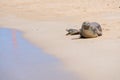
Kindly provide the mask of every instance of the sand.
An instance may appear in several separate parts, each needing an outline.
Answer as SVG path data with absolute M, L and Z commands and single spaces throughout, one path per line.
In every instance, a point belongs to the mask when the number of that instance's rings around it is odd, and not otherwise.
M 24 37 L 41 48 L 47 53 L 57 57 L 58 58 L 64 62 L 65 68 L 71 71 L 77 75 L 80 79 L 81 80 L 120 80 L 120 75 L 119 77 L 120 71 L 120 39 L 120 1 L 118 0 L 22 0 L 24 1 L 16 0 L 11 0 L 13 1 L 5 0 L 1 0 L 0 3 L 0 27 L 12 28 L 20 30 L 24 32 Z M 94 21 L 100 23 L 103 29 L 103 36 L 97 38 L 87 39 L 79 39 L 79 35 L 72 36 L 68 36 L 64 35 L 66 34 L 65 28 L 74 28 L 78 29 L 80 28 L 83 21 Z

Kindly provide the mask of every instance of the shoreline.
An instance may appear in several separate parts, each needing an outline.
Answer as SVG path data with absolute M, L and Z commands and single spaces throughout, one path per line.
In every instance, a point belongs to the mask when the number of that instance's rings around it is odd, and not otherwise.
M 86 0 L 51 0 L 40 0 L 42 1 L 36 0 L 23 0 L 25 1 L 15 0 L 9 1 L 3 0 L 5 1 L 0 1 L 0 27 L 11 28 L 19 30 L 23 32 L 23 37 L 32 43 L 39 47 L 45 52 L 56 57 L 61 60 L 64 64 L 66 69 L 67 69 L 74 73 L 83 80 L 120 80 L 120 75 L 119 77 L 120 69 L 120 48 L 120 9 L 119 0 L 90 0 L 92 1 Z M 103 36 L 97 38 L 87 39 L 78 39 L 80 35 L 74 36 L 67 36 L 64 34 L 68 33 L 64 30 L 67 28 L 73 28 L 80 29 L 81 25 L 84 21 L 96 22 L 100 23 L 103 29 Z
M 6 17 L 4 22 L 2 19 L 3 22 L 1 22 L 0 27 L 0 28 L 15 29 L 23 33 L 23 37 L 27 40 L 29 40 L 27 41 L 38 47 L 47 54 L 48 54 L 57 58 L 62 62 L 63 66 L 62 68 L 71 73 L 72 73 L 73 76 L 77 76 L 75 77 L 78 78 L 77 74 L 72 70 L 68 69 L 65 65 L 67 63 L 63 62 L 65 61 L 63 60 L 59 57 L 58 56 L 60 55 L 54 54 L 53 54 L 51 50 L 49 52 L 49 47 L 45 47 L 47 46 L 42 43 L 45 43 L 44 38 L 40 43 L 40 41 L 36 39 L 37 38 L 41 39 L 39 35 L 37 35 L 38 36 L 35 36 L 38 33 L 33 33 L 35 32 L 39 32 L 39 27 L 37 27 L 37 26 L 32 28 L 31 26 L 26 27 L 28 28 L 23 28 L 27 25 L 28 25 L 30 24 L 28 23 L 32 23 L 33 26 L 34 24 L 35 26 L 36 22 L 32 22 L 34 23 L 28 21 L 24 19 L 20 19 L 19 21 L 19 18 L 15 18 L 14 16 L 10 16 L 12 17 L 8 19 L 7 18 L 8 22 L 6 22 Z M 54 23 L 56 24 L 58 22 L 48 21 L 41 21 L 40 25 L 41 23 L 43 25 L 47 23 L 49 24 L 47 25 L 51 24 L 55 24 Z M 44 29 L 43 28 L 43 33 L 44 31 L 48 26 Z M 20 25 L 19 27 L 19 24 L 23 24 L 22 26 Z M 25 25 L 24 26 L 24 22 L 27 24 Z M 28 29 L 30 27 L 30 30 Z M 35 38 L 33 38 L 34 35 Z M 15 20 L 15 24 L 14 22 Z M 39 23 L 38 21 L 37 23 Z M 60 23 L 62 23 L 61 21 Z M 32 37 L 31 36 L 32 35 L 33 35 Z M 12 19 L 14 20 L 11 20 Z
M 0 73 L 5 73 L 0 75 L 1 76 L 1 80 L 7 80 L 5 79 L 13 80 L 20 79 L 24 80 L 22 79 L 30 80 L 28 79 L 35 80 L 33 79 L 42 80 L 57 80 L 55 79 L 64 80 L 78 80 L 78 78 L 71 72 L 65 69 L 60 60 L 53 56 L 49 54 L 45 53 L 38 47 L 29 42 L 28 40 L 23 38 L 22 33 L 23 32 L 17 31 L 19 30 L 4 28 L 0 28 L 0 39 L 1 43 L 0 48 L 0 61 L 1 59 Z
M 102 80 L 100 79 L 106 80 L 109 78 L 109 80 L 113 80 L 110 78 L 113 77 L 115 78 L 115 75 L 120 75 L 116 72 L 119 72 L 119 57 L 120 55 L 118 53 L 120 52 L 119 48 L 120 46 L 119 42 L 120 40 L 116 34 L 117 37 L 113 38 L 110 37 L 106 38 L 104 34 L 102 37 L 101 37 L 89 39 L 75 39 L 79 37 L 79 35 L 75 36 L 65 36 L 66 32 L 65 30 L 66 26 L 71 26 L 75 24 L 76 23 L 57 22 L 50 21 L 44 22 L 46 21 L 40 22 L 41 21 L 35 22 L 32 21 L 32 22 L 25 20 L 20 19 L 16 17 L 17 18 L 13 17 L 12 18 L 5 18 L 5 19 L 2 23 L 2 25 L 6 25 L 7 27 L 17 29 L 24 32 L 23 34 L 24 38 L 25 38 L 34 44 L 38 46 L 45 52 L 56 57 L 62 61 L 65 67 L 65 69 L 70 70 L 68 71 L 72 72 L 80 77 L 81 79 L 86 80 L 86 79 L 93 80 Z M 113 71 L 114 71 L 114 75 L 110 76 Z M 78 27 L 79 26 L 75 27 L 78 28 Z M 7 19 L 7 21 L 5 20 Z M 105 32 L 107 32 L 106 30 Z M 106 74 L 103 74 L 104 73 Z M 119 80 L 119 77 L 118 78 Z

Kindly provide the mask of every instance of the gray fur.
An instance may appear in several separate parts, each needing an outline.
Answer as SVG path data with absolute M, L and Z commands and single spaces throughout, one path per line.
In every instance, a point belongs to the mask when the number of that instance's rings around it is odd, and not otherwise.
M 80 34 L 80 31 L 76 29 L 66 29 L 67 33 L 68 32 L 66 35 L 73 35 Z
M 102 36 L 102 30 L 101 25 L 95 22 L 90 22 L 92 23 L 88 22 L 83 22 L 82 27 L 80 30 L 80 33 L 81 37 L 90 38 L 94 38 L 100 36 Z

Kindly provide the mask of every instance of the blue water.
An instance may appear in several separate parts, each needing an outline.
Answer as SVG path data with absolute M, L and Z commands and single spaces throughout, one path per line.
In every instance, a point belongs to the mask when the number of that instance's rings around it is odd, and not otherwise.
M 74 76 L 73 77 L 71 73 L 69 73 L 61 68 L 60 67 L 61 62 L 56 58 L 43 52 L 42 50 L 29 42 L 25 39 L 24 40 L 22 32 L 18 31 L 14 29 L 12 29 L 0 28 L 0 80 L 76 80 Z

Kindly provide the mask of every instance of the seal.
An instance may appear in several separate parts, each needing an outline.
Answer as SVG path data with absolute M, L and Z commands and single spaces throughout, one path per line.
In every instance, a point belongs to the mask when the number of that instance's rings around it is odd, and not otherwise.
M 86 21 L 85 22 L 84 21 L 80 30 L 80 34 L 82 38 L 94 38 L 100 36 L 102 36 L 102 29 L 100 24 L 96 22 L 91 22 L 91 23 Z

